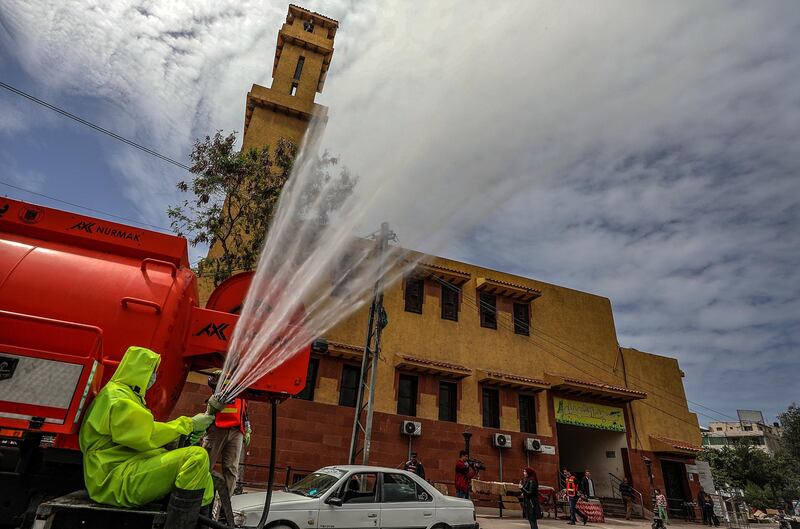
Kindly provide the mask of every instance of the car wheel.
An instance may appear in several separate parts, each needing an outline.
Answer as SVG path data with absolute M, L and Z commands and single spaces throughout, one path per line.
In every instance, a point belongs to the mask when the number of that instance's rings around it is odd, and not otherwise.
M 434 526 L 433 525 L 432 529 L 451 529 L 449 528 L 451 527 L 446 524 L 438 524 Z

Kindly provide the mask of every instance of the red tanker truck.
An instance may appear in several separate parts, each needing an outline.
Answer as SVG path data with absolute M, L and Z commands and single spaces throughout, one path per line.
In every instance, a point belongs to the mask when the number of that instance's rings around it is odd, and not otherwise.
M 189 267 L 187 243 L 183 238 L 0 197 L 0 525 L 17 523 L 43 499 L 83 488 L 81 460 L 77 439 L 81 418 L 95 394 L 112 375 L 126 349 L 133 344 L 157 351 L 162 356 L 157 384 L 148 391 L 148 403 L 157 419 L 167 419 L 177 401 L 189 371 L 221 366 L 249 284 L 249 273 L 231 278 L 212 293 L 205 308 L 199 308 L 197 278 Z M 310 350 L 308 345 L 249 389 L 249 398 L 295 395 L 304 387 Z

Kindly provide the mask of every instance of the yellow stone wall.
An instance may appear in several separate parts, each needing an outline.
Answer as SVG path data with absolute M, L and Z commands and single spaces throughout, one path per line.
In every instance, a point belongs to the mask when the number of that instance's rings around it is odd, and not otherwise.
M 683 374 L 676 359 L 643 352 L 629 348 L 624 348 L 620 350 L 624 358 L 629 387 L 647 392 L 647 398 L 641 401 L 635 401 L 630 404 L 636 429 L 631 432 L 631 447 L 643 450 L 652 450 L 649 435 L 664 437 L 688 442 L 696 446 L 701 446 L 701 438 L 697 416 L 688 409 L 683 383 Z M 638 440 L 635 435 L 638 430 Z

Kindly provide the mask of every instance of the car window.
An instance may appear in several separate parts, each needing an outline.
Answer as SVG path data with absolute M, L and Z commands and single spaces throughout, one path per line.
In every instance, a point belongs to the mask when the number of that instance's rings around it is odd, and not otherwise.
M 293 485 L 288 490 L 289 492 L 309 497 L 319 497 L 332 487 L 338 482 L 341 477 L 345 472 L 338 469 L 322 469 L 307 476 Z
M 383 476 L 382 501 L 386 503 L 395 502 L 405 502 L 432 501 L 432 496 L 413 480 L 414 479 L 404 474 L 386 473 Z
M 343 488 L 339 490 L 339 497 L 341 497 L 344 503 L 373 503 L 376 501 L 377 477 L 377 473 L 358 473 L 351 476 L 346 480 Z

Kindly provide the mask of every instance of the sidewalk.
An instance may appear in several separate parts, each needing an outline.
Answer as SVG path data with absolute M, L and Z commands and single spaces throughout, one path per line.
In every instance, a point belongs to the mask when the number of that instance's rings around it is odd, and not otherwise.
M 478 508 L 477 520 L 481 529 L 524 529 L 530 527 L 528 521 L 521 518 L 519 511 L 504 511 L 503 518 L 499 518 L 496 509 L 490 509 Z M 603 524 L 589 523 L 585 527 L 616 529 L 650 529 L 651 520 L 633 519 L 629 521 L 616 518 L 607 518 Z M 549 518 L 545 518 L 538 521 L 538 526 L 542 529 L 566 529 L 571 526 L 567 525 L 567 521 Z M 688 523 L 681 521 L 672 521 L 667 529 L 698 529 L 703 526 L 698 523 Z M 575 526 L 575 529 L 583 527 L 580 522 Z

